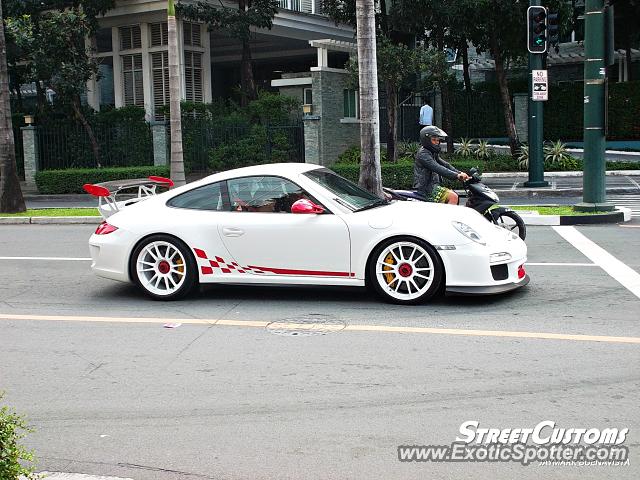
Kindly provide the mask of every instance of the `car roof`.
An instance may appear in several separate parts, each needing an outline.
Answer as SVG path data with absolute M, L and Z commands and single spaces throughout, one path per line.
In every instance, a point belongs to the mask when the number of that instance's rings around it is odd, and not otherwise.
M 300 174 L 305 172 L 323 167 L 320 165 L 304 163 L 274 163 L 272 164 L 264 164 L 239 168 L 217 173 L 204 178 L 198 182 L 206 183 L 223 180 L 231 178 L 258 175 L 282 175 L 286 176 Z

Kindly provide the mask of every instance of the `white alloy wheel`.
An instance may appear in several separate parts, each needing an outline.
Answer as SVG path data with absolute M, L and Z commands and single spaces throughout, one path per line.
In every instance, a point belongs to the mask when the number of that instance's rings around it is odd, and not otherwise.
M 157 240 L 145 244 L 140 250 L 136 259 L 135 270 L 139 283 L 146 291 L 155 296 L 164 297 L 175 295 L 183 287 L 187 274 L 187 262 L 185 256 L 177 246 L 170 242 Z
M 435 258 L 432 248 L 421 242 L 407 240 L 390 242 L 377 252 L 374 259 L 375 263 L 371 272 L 377 290 L 389 299 L 398 303 L 416 303 L 430 297 L 439 286 L 442 274 L 439 259 Z

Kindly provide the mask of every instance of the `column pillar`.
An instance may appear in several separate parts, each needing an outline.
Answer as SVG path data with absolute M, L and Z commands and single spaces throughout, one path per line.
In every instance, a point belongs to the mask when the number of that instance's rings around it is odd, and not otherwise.
M 39 154 L 38 150 L 37 133 L 37 128 L 33 126 L 26 126 L 21 128 L 23 143 L 24 166 L 25 184 L 27 191 L 36 191 L 37 189 L 35 178 L 38 167 Z
M 152 135 L 153 150 L 154 166 L 164 166 L 168 165 L 169 153 L 168 153 L 167 130 L 166 122 L 162 121 L 152 121 L 150 124 Z

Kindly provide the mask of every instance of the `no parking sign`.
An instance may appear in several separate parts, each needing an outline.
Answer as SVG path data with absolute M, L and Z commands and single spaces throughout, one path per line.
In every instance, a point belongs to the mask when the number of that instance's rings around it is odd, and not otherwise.
M 547 70 L 532 70 L 532 101 L 548 101 L 548 81 Z

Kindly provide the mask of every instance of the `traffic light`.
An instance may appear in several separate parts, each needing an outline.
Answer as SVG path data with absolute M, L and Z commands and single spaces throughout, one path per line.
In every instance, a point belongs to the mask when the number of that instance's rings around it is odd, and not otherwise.
M 547 18 L 547 39 L 549 45 L 556 46 L 556 48 L 559 43 L 559 32 L 558 13 L 548 13 Z
M 534 53 L 545 53 L 547 50 L 547 38 L 546 34 L 547 26 L 547 11 L 545 7 L 539 6 L 530 6 L 527 10 L 527 26 L 528 48 L 529 52 Z

